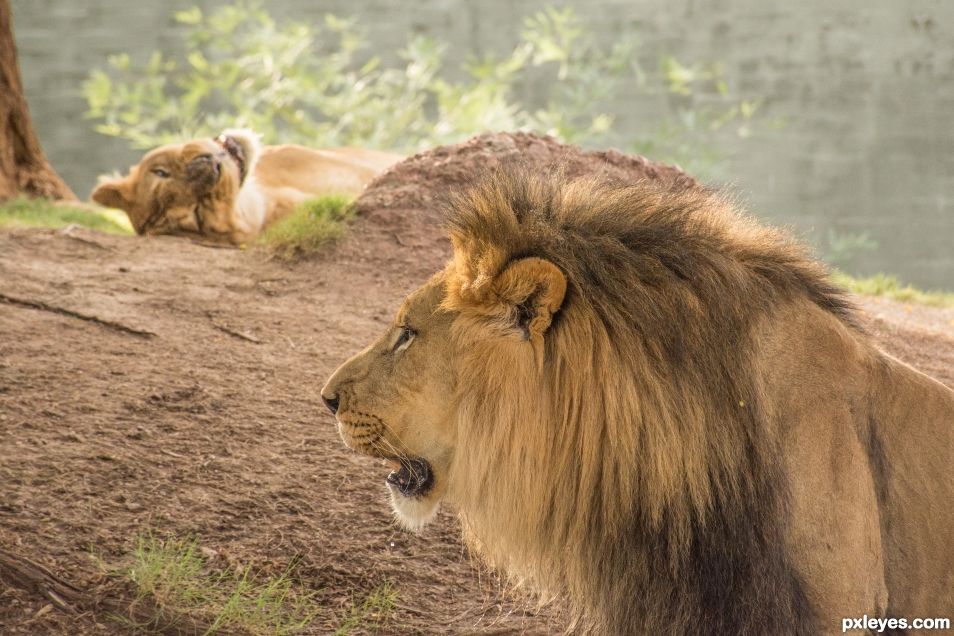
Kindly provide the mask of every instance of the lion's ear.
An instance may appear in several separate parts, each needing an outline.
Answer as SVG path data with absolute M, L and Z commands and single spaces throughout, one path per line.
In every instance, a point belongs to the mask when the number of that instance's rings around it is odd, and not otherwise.
M 509 314 L 528 340 L 539 341 L 551 324 L 553 314 L 561 307 L 566 291 L 567 283 L 564 274 L 550 261 L 535 257 L 528 257 L 510 263 L 494 280 L 492 285 L 496 298 L 508 306 Z
M 91 195 L 92 200 L 104 206 L 128 211 L 133 208 L 133 202 L 127 181 L 124 179 L 107 179 L 100 182 Z

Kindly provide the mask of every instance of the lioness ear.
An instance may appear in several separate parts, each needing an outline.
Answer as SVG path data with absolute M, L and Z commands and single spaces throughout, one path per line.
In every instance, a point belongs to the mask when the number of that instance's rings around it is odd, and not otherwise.
M 103 181 L 95 188 L 91 196 L 92 200 L 104 206 L 128 211 L 132 209 L 132 202 L 126 181 L 123 179 L 113 179 Z
M 530 257 L 511 262 L 494 280 L 492 286 L 497 298 L 508 306 L 509 312 L 517 328 L 522 330 L 526 338 L 538 344 L 551 323 L 553 314 L 561 307 L 566 291 L 567 283 L 564 274 L 550 261 L 535 257 Z

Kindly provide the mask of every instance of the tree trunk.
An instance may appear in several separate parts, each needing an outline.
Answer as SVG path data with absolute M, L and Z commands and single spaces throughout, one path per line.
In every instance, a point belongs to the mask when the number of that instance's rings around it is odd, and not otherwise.
M 47 161 L 33 128 L 20 77 L 13 34 L 10 0 L 0 0 L 0 202 L 9 199 L 21 193 L 31 196 L 75 200 L 76 196 Z

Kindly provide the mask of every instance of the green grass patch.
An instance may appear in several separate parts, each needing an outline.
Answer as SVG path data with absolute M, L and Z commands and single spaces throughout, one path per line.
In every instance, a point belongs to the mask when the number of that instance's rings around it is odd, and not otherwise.
M 258 240 L 279 256 L 290 257 L 314 251 L 329 241 L 337 239 L 344 233 L 346 221 L 353 216 L 353 197 L 341 194 L 330 194 L 307 201 L 298 206 L 283 218 L 270 225 Z
M 203 618 L 209 625 L 206 635 L 225 634 L 237 631 L 274 636 L 284 636 L 298 633 L 308 625 L 319 611 L 313 601 L 314 593 L 304 591 L 301 584 L 294 578 L 294 564 L 276 577 L 271 578 L 257 575 L 248 568 L 237 570 L 229 569 L 217 571 L 209 567 L 196 540 L 160 539 L 149 532 L 137 537 L 131 566 L 121 573 L 132 582 L 140 599 L 148 597 L 158 606 L 175 612 Z
M 903 302 L 909 302 L 938 307 L 954 307 L 954 292 L 934 290 L 925 291 L 903 283 L 895 276 L 880 273 L 870 277 L 862 278 L 857 278 L 836 270 L 832 275 L 834 282 L 857 294 L 884 297 Z
M 35 199 L 19 197 L 0 205 L 0 226 L 39 227 L 57 228 L 75 225 L 113 234 L 134 234 L 133 229 L 125 214 L 119 211 L 82 204 L 72 205 L 68 202 L 56 202 L 45 199 Z
M 192 617 L 196 623 L 208 627 L 204 636 L 244 633 L 266 636 L 290 636 L 307 628 L 323 610 L 316 601 L 316 594 L 295 576 L 295 562 L 277 576 L 268 577 L 249 569 L 214 568 L 195 539 L 160 538 L 149 531 L 137 536 L 128 567 L 108 572 L 132 585 L 138 603 L 155 606 L 157 614 L 154 624 L 135 624 L 130 626 L 148 631 L 162 622 L 158 615 Z M 357 597 L 334 631 L 335 636 L 347 636 L 356 631 L 372 631 L 385 622 L 394 608 L 396 593 L 387 581 L 363 597 Z

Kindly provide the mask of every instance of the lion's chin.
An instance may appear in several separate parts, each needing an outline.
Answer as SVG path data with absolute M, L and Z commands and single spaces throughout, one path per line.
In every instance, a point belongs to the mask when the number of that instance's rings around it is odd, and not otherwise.
M 404 457 L 390 460 L 394 469 L 388 476 L 386 482 L 389 488 L 392 508 L 399 522 L 406 528 L 413 531 L 419 531 L 431 521 L 435 516 L 442 498 L 443 486 L 442 480 L 437 479 L 435 471 L 430 462 L 422 458 L 411 458 Z
M 399 488 L 389 483 L 391 502 L 392 508 L 399 523 L 409 530 L 416 532 L 422 529 L 433 520 L 439 508 L 441 498 L 433 491 L 424 497 L 408 497 L 402 494 Z

